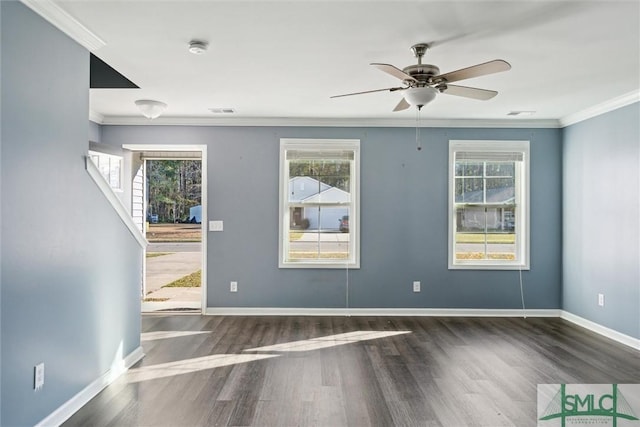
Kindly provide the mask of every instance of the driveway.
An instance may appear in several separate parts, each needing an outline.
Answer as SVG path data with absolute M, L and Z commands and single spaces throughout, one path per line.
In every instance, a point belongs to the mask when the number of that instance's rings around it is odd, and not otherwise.
M 201 248 L 202 244 L 199 242 L 161 242 L 157 243 L 149 243 L 147 247 L 147 252 L 151 253 L 152 252 L 201 252 Z
M 171 254 L 154 257 L 146 259 L 146 293 L 154 292 L 166 285 L 174 281 L 197 271 L 201 269 L 202 256 L 201 252 L 177 252 Z

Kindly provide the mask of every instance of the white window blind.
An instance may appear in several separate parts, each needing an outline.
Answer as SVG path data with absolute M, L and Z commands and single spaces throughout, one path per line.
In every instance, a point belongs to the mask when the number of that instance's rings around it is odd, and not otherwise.
M 499 162 L 505 162 L 524 161 L 524 152 L 503 152 L 481 151 L 456 151 L 455 156 L 457 161 L 476 161 Z

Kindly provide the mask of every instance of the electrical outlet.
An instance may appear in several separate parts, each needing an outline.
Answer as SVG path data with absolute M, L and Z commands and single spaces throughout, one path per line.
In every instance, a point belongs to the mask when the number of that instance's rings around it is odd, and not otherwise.
M 413 281 L 413 292 L 420 292 L 421 290 L 421 282 L 419 281 Z
M 34 388 L 36 391 L 42 389 L 42 388 L 44 384 L 44 363 L 40 363 L 34 367 Z
M 230 292 L 237 292 L 238 290 L 238 283 L 235 281 L 231 281 L 230 284 Z
M 600 293 L 598 295 L 598 305 L 602 307 L 604 307 L 605 303 L 604 298 L 604 294 Z

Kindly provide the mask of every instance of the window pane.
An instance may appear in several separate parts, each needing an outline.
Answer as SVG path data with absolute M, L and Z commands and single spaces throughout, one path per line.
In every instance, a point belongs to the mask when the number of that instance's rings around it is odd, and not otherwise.
M 350 201 L 350 161 L 346 160 L 290 160 L 289 165 L 289 193 L 288 198 L 289 202 L 302 203 L 337 203 Z
M 468 176 L 483 177 L 483 172 L 484 166 L 483 162 L 456 162 L 456 176 Z
M 488 241 L 486 255 L 486 259 L 497 260 L 516 260 L 515 251 L 515 235 L 511 234 L 512 235 L 488 235 L 487 237 Z
M 349 245 L 350 233 L 334 233 L 328 234 L 326 233 L 322 235 L 323 238 L 320 243 L 320 258 L 327 259 L 347 260 L 350 256 L 349 251 Z
M 308 219 L 304 217 L 304 209 L 301 207 L 293 207 L 289 209 L 289 222 L 290 222 L 289 226 L 290 230 L 307 230 L 310 224 Z
M 513 232 L 515 229 L 515 207 L 488 207 L 486 210 L 486 223 L 488 232 L 498 232 L 502 233 L 507 232 Z
M 485 229 L 485 211 L 483 207 L 462 207 L 457 209 L 456 213 L 457 225 L 457 230 L 460 232 L 484 233 Z
M 455 203 L 483 203 L 483 196 L 484 180 L 481 178 L 466 178 L 463 177 L 459 178 L 455 178 Z
M 341 259 L 349 259 L 350 238 L 351 234 L 349 226 L 349 209 L 345 207 L 326 207 L 315 206 L 301 208 L 303 207 L 290 208 L 290 226 L 288 234 L 289 247 L 288 260 L 305 260 L 314 259 L 318 260 Z
M 293 260 L 316 259 L 318 258 L 318 249 L 319 233 L 316 231 L 290 229 L 288 234 L 289 246 L 289 252 L 286 256 L 287 260 Z
M 456 260 L 492 259 L 511 260 L 515 259 L 516 249 L 515 240 L 515 207 L 504 208 L 465 207 L 456 209 L 456 217 L 455 256 Z
M 512 233 L 516 231 L 515 216 L 515 207 L 509 207 L 507 208 L 503 208 L 502 211 L 501 222 L 501 226 L 503 231 L 511 232 Z
M 486 176 L 490 176 L 515 177 L 515 162 L 486 162 Z
M 514 203 L 515 193 L 515 180 L 512 178 L 486 178 L 486 203 Z
M 514 222 L 515 214 L 515 207 L 507 208 L 487 208 L 487 248 L 486 250 L 488 259 L 514 260 L 516 255 L 515 234 L 515 226 Z
M 484 207 L 461 207 L 456 210 L 455 260 L 471 260 L 486 259 L 486 254 L 485 242 L 486 238 L 485 229 L 486 221 Z

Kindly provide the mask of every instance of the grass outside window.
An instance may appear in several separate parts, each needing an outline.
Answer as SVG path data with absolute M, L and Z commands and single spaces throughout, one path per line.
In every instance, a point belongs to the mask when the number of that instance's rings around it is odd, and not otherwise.
M 456 233 L 456 243 L 485 243 L 485 236 L 486 238 L 486 243 L 493 244 L 515 244 L 515 234 L 511 233 L 488 234 L 480 233 Z

